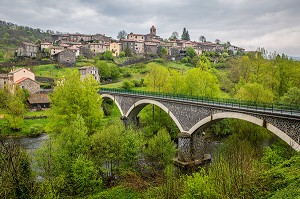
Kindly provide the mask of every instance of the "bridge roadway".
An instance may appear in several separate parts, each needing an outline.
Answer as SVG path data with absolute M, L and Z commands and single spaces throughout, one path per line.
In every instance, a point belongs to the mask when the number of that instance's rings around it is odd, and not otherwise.
M 167 113 L 171 117 L 178 127 L 181 132 L 179 135 L 179 145 L 183 153 L 191 153 L 191 151 L 199 150 L 200 146 L 195 146 L 195 139 L 201 139 L 198 134 L 194 132 L 200 132 L 208 126 L 217 121 L 227 118 L 234 118 L 248 121 L 266 128 L 279 137 L 296 150 L 300 152 L 300 109 L 290 106 L 286 106 L 274 104 L 256 104 L 249 102 L 233 100 L 214 99 L 184 96 L 160 93 L 137 91 L 129 91 L 114 89 L 101 89 L 99 92 L 104 99 L 109 98 L 115 102 L 119 109 L 124 121 L 130 121 L 135 122 L 138 114 L 146 105 L 153 104 L 159 107 Z

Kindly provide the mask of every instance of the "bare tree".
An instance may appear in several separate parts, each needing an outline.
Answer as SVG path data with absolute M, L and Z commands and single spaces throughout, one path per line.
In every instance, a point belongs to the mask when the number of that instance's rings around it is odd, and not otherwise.
M 204 42 L 206 42 L 206 38 L 202 35 L 199 37 L 199 41 Z
M 126 39 L 127 35 L 127 32 L 125 30 L 121 30 L 121 32 L 120 30 L 117 36 L 118 39 Z
M 179 33 L 175 31 L 173 32 L 172 33 L 170 37 L 170 40 L 175 40 L 179 38 Z
M 217 39 L 216 38 L 215 43 L 220 44 L 221 42 L 221 40 Z

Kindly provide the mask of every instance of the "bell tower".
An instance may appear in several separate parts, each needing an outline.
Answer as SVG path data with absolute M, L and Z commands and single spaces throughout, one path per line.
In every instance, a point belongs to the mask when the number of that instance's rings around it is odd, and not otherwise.
M 150 29 L 150 35 L 152 36 L 156 36 L 156 27 L 155 29 L 154 24 Z

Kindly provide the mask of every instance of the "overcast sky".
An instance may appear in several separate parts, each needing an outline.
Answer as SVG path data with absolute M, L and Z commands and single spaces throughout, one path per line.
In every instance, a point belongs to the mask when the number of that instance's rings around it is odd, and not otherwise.
M 183 27 L 186 27 L 190 34 L 192 40 L 198 41 L 200 35 L 204 35 L 208 41 L 214 41 L 219 38 L 222 42 L 228 41 L 247 50 L 255 50 L 259 47 L 264 47 L 269 51 L 274 51 L 292 56 L 300 56 L 300 0 L 294 0 L 181 0 L 50 0 L 1 0 L 0 7 L 0 19 L 20 25 L 28 26 L 45 30 L 50 30 L 74 33 L 76 32 L 90 34 L 101 33 L 116 38 L 118 31 L 124 30 L 128 33 L 132 32 L 134 33 L 147 34 L 153 24 L 157 29 L 157 34 L 164 38 L 168 38 L 173 31 L 177 31 L 181 35 Z

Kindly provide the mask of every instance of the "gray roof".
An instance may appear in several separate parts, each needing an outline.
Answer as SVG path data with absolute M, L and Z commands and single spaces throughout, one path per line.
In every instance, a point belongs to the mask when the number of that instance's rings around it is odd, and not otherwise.
M 28 97 L 28 102 L 31 104 L 48 103 L 50 103 L 50 100 L 47 94 L 32 94 Z

